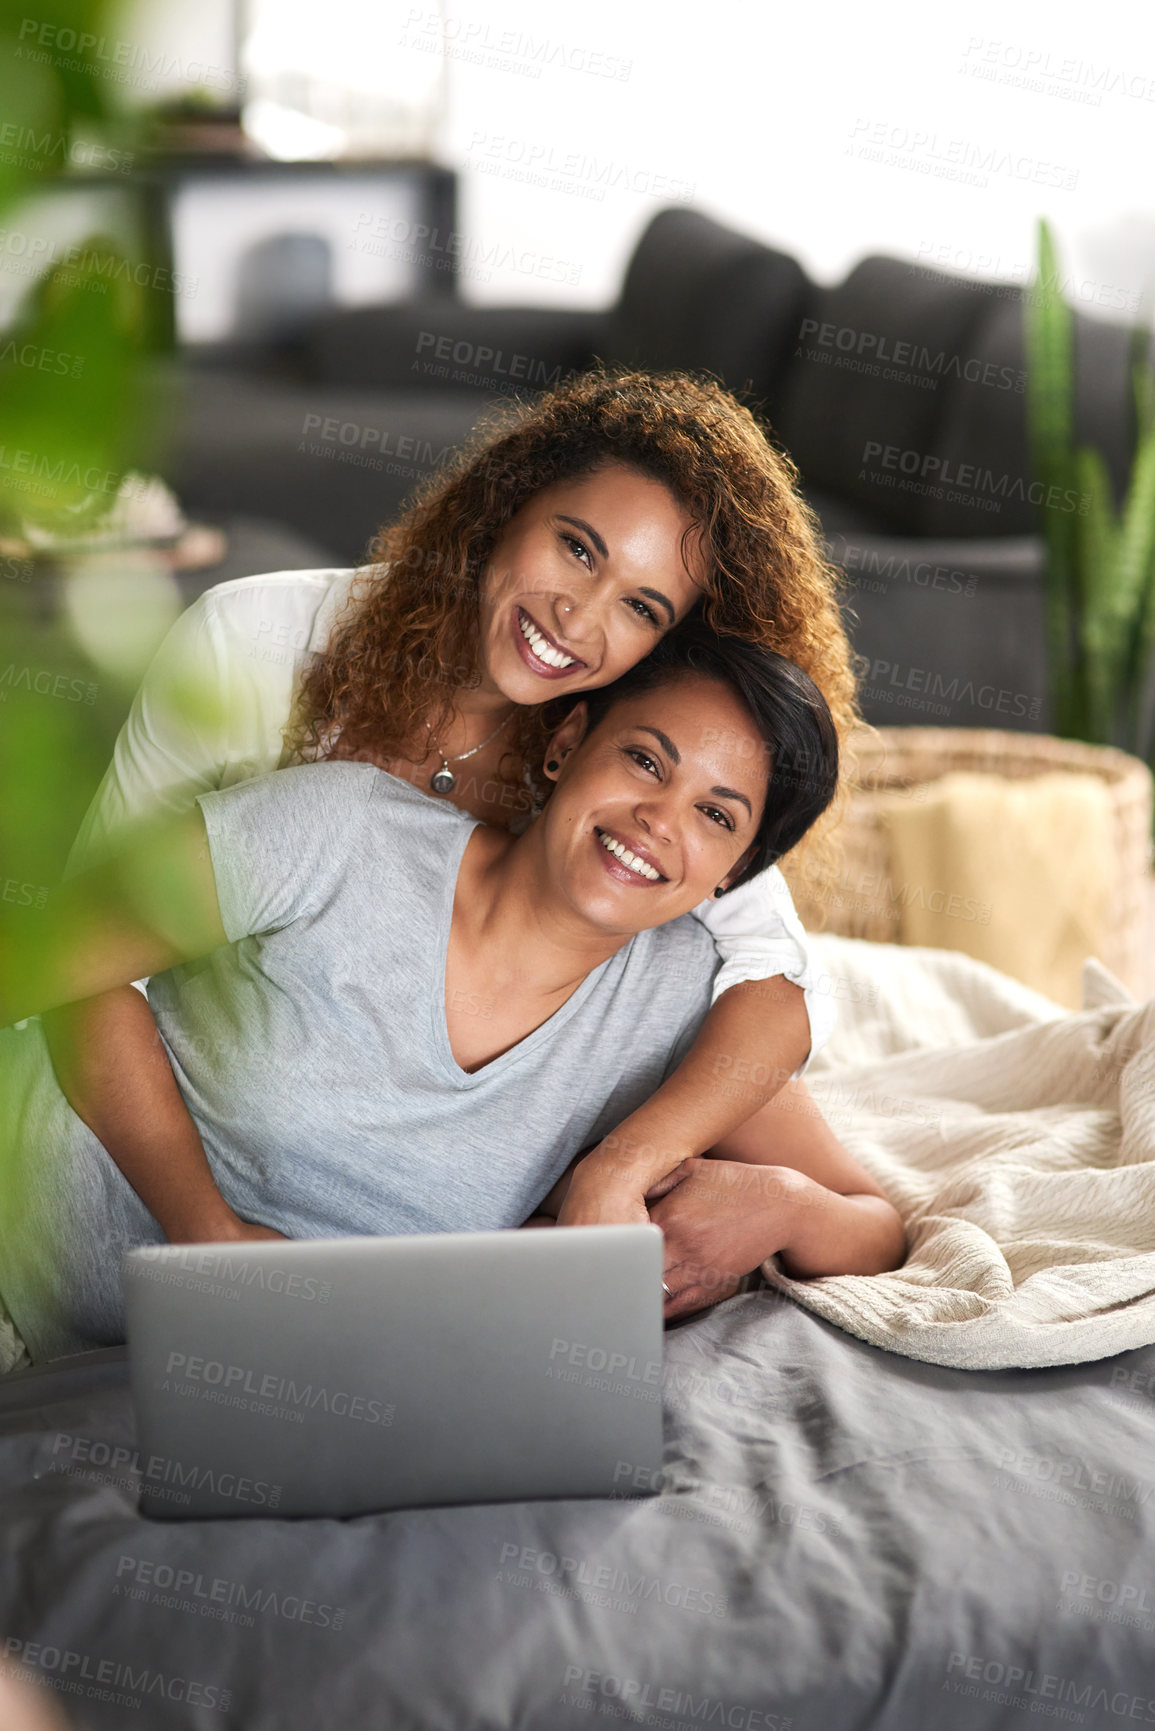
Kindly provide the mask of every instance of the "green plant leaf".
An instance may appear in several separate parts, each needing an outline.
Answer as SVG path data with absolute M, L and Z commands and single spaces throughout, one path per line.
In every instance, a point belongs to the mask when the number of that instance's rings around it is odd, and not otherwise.
M 1061 294 L 1055 248 L 1048 224 L 1041 219 L 1038 230 L 1038 258 L 1036 276 L 1024 303 L 1027 368 L 1027 417 L 1031 444 L 1044 482 L 1062 482 L 1070 467 L 1073 435 L 1073 317 Z
M 1047 222 L 1039 220 L 1037 276 L 1023 302 L 1023 337 L 1027 362 L 1026 417 L 1033 468 L 1044 489 L 1059 488 L 1060 494 L 1074 487 L 1072 317 L 1060 293 L 1054 244 Z M 1076 527 L 1071 513 L 1043 509 L 1041 529 L 1046 549 L 1047 569 L 1046 599 L 1048 656 L 1053 711 L 1058 732 L 1070 736 L 1078 731 L 1088 703 L 1081 675 L 1083 631 L 1080 596 L 1076 584 Z
M 124 693 L 69 634 L 68 622 L 57 616 L 52 571 L 18 535 L 24 521 L 46 523 L 65 512 L 70 525 L 113 504 L 123 469 L 156 466 L 155 441 L 146 446 L 142 374 L 146 348 L 139 282 L 108 240 L 93 233 L 76 249 L 75 218 L 62 209 L 82 209 L 95 178 L 87 173 L 108 141 L 129 142 L 139 124 L 128 115 L 112 62 L 83 46 L 117 42 L 119 7 L 110 0 L 55 0 L 48 10 L 0 0 L 0 109 L 6 130 L 0 172 L 0 228 L 12 241 L 8 290 L 21 281 L 28 287 L 0 337 L 0 532 L 10 537 L 0 554 L 0 879 L 14 885 L 23 916 L 32 922 L 58 874 L 108 757 L 124 711 Z M 4 1202 L 4 1131 L 0 1101 L 0 1203 Z M 97 199 L 92 226 L 102 223 Z
M 1111 611 L 1119 633 L 1124 634 L 1142 612 L 1155 558 L 1155 433 L 1154 429 L 1143 438 L 1136 453 L 1121 518 L 1111 589 Z
M 1108 744 L 1113 734 L 1113 671 L 1116 660 L 1123 658 L 1125 639 L 1120 629 L 1115 593 L 1118 537 L 1110 478 L 1100 452 L 1084 447 L 1075 452 L 1075 477 L 1081 500 L 1076 522 L 1075 578 L 1079 595 L 1088 715 L 1091 738 Z
M 1155 424 L 1155 361 L 1152 354 L 1152 332 L 1137 325 L 1132 335 L 1131 356 L 1131 376 L 1136 418 L 1137 436 L 1141 441 Z
M 1155 657 L 1155 426 L 1151 427 L 1140 443 L 1130 481 L 1119 538 L 1120 585 L 1129 587 L 1133 600 L 1127 626 L 1127 639 L 1116 677 L 1127 693 L 1130 717 L 1128 747 L 1143 753 L 1145 721 L 1142 712 L 1148 677 Z

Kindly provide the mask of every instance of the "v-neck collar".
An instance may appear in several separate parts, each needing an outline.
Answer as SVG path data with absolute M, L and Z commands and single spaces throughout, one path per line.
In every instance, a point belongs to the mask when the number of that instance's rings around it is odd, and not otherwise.
M 482 826 L 480 819 L 462 827 L 464 833 L 454 837 L 445 859 L 445 878 L 442 895 L 439 940 L 432 961 L 433 976 L 430 993 L 432 1050 L 441 1069 L 456 1087 L 466 1089 L 476 1086 L 512 1067 L 530 1055 L 573 1016 L 593 990 L 605 970 L 628 955 L 633 940 L 591 971 L 566 1001 L 550 1017 L 514 1046 L 475 1071 L 465 1071 L 454 1057 L 448 1031 L 446 1004 L 446 971 L 454 901 L 464 853 L 475 830 Z

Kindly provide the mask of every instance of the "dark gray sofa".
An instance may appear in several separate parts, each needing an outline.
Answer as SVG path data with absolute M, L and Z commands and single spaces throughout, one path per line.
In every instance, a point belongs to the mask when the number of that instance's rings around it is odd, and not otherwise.
M 374 530 L 502 396 L 541 389 L 593 359 L 709 371 L 743 396 L 797 463 L 834 558 L 847 574 L 847 620 L 863 666 L 863 710 L 875 722 L 1046 729 L 1041 521 L 1026 439 L 1021 293 L 1011 286 L 955 277 L 884 257 L 867 257 L 837 286 L 815 286 L 794 260 L 689 208 L 659 211 L 636 245 L 617 303 L 605 312 L 471 306 L 448 296 L 322 315 L 291 354 L 210 357 L 184 369 L 182 432 L 168 469 L 188 509 L 199 514 L 253 513 L 291 525 L 343 561 L 357 560 Z M 1126 330 L 1079 315 L 1079 432 L 1100 446 L 1121 489 L 1133 440 Z M 1073 496 L 1048 508 L 1077 509 Z

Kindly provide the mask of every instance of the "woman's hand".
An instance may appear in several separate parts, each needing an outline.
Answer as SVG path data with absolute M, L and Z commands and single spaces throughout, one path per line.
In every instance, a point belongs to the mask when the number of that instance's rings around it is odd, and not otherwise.
M 222 1204 L 221 1208 L 195 1222 L 191 1222 L 169 1233 L 169 1243 L 178 1244 L 255 1241 L 290 1241 L 284 1234 L 260 1224 L 246 1221 Z
M 687 1160 L 650 1192 L 650 1218 L 665 1233 L 665 1281 L 673 1294 L 663 1310 L 667 1321 L 682 1317 L 734 1295 L 743 1277 L 782 1247 L 790 1231 L 786 1185 L 778 1181 L 776 1169 L 753 1166 L 740 1162 L 697 1157 Z
M 832 1275 L 875 1275 L 899 1267 L 906 1253 L 905 1231 L 899 1213 L 883 1195 L 867 1191 L 844 1193 L 833 1190 L 793 1167 L 698 1157 L 683 1162 L 682 1175 L 652 1206 L 651 1217 L 666 1235 L 666 1282 L 679 1302 L 666 1310 L 667 1317 L 683 1315 L 730 1294 L 742 1276 L 776 1254 L 785 1273 L 796 1280 Z
M 792 1089 L 789 1079 L 810 1051 L 810 1023 L 803 990 L 793 983 L 777 976 L 770 981 L 746 981 L 730 988 L 714 1003 L 691 1050 L 661 1088 L 581 1158 L 559 1224 L 574 1225 L 645 1223 L 645 1199 L 659 1193 L 688 1162 L 715 1148 L 725 1158 L 724 1140 L 760 1116 L 768 1099 Z M 719 1086 L 729 1075 L 756 1074 L 766 1079 L 756 1087 Z
M 557 1225 L 566 1226 L 650 1224 L 650 1216 L 644 1195 L 633 1185 L 598 1177 L 592 1174 L 582 1177 L 579 1166 L 557 1219 Z
M 586 1152 L 575 1161 L 543 1204 L 556 1214 L 558 1225 L 592 1225 L 649 1224 L 647 1194 L 657 1194 L 663 1182 L 674 1182 L 673 1173 L 667 1171 L 659 1177 L 652 1171 L 654 1150 L 647 1148 L 648 1160 L 639 1160 L 623 1150 L 616 1133 Z
M 259 1224 L 245 1221 L 237 1218 L 235 1228 L 230 1235 L 230 1241 L 275 1241 L 290 1242 L 287 1236 L 275 1230 Z

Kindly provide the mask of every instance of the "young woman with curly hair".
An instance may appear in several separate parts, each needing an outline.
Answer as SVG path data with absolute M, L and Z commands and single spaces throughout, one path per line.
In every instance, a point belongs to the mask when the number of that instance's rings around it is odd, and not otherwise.
M 356 572 L 282 573 L 219 586 L 178 620 L 148 673 L 73 856 L 84 863 L 132 816 L 187 808 L 198 794 L 304 759 L 368 760 L 471 815 L 519 829 L 545 794 L 540 749 L 561 706 L 623 674 L 696 607 L 715 628 L 780 652 L 805 670 L 824 693 L 842 744 L 855 718 L 853 675 L 835 585 L 791 469 L 744 407 L 718 384 L 681 375 L 598 370 L 578 376 L 530 403 L 501 410 L 373 542 L 371 563 Z M 774 864 L 745 887 L 697 910 L 723 957 L 713 1008 L 694 1047 L 663 1087 L 580 1164 L 562 1217 L 568 1222 L 639 1218 L 647 1185 L 661 1172 L 714 1146 L 802 1070 L 830 1030 L 831 999 Z M 55 1015 L 47 1031 L 67 1097 L 132 1181 L 188 1131 L 166 1056 L 130 988 Z M 646 872 L 645 835 L 615 838 L 625 869 Z

